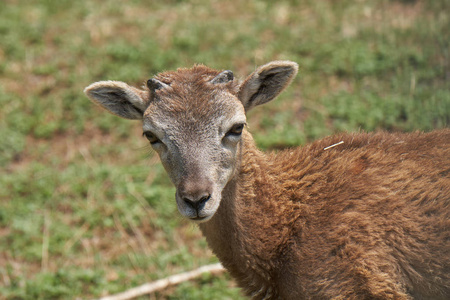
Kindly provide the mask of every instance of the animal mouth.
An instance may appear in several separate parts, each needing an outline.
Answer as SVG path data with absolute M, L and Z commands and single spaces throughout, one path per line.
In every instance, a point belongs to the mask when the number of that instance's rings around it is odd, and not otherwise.
M 203 223 L 208 221 L 212 218 L 214 214 L 210 215 L 204 216 L 198 216 L 198 215 L 193 217 L 189 217 L 189 220 L 194 222 L 197 223 Z
M 203 217 L 198 216 L 190 218 L 190 220 L 197 221 L 203 221 L 207 219 L 209 217 Z

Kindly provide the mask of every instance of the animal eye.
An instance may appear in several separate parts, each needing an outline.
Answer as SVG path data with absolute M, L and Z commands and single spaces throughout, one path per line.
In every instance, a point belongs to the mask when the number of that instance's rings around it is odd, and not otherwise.
M 149 141 L 152 145 L 160 142 L 160 141 L 156 136 L 156 135 L 149 131 L 147 131 L 143 133 L 143 137 L 144 135 Z
M 241 135 L 245 124 L 239 123 L 241 124 L 236 124 L 227 132 L 226 136 L 239 136 Z

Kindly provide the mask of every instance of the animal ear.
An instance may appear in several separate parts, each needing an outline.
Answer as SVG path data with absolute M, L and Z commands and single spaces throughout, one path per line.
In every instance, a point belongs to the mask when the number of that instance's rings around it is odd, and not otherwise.
M 241 84 L 238 96 L 240 100 L 243 104 L 246 111 L 247 111 L 256 106 L 263 104 L 272 100 L 282 92 L 291 82 L 298 72 L 298 67 L 297 63 L 289 61 L 274 61 L 260 67 L 245 79 L 245 81 Z
M 210 81 L 211 83 L 216 84 L 227 83 L 233 80 L 234 78 L 233 72 L 229 70 L 227 70 L 222 72 Z
M 149 97 L 149 92 L 132 87 L 123 82 L 115 81 L 101 81 L 89 85 L 84 91 L 91 101 L 104 108 L 111 113 L 126 119 L 142 119 L 144 112 L 148 105 Z

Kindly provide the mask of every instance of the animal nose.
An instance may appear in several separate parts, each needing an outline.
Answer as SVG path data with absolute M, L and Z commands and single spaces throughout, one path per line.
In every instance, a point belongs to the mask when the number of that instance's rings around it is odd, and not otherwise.
M 184 202 L 187 206 L 192 208 L 198 212 L 203 209 L 207 201 L 211 199 L 212 189 L 212 184 L 209 180 L 205 179 L 199 179 L 195 180 L 189 180 L 182 182 L 178 188 L 179 196 Z
M 206 203 L 211 197 L 211 195 L 209 194 L 205 194 L 205 195 L 197 199 L 193 200 L 187 197 L 183 197 L 183 201 L 189 206 L 193 208 L 194 210 L 198 212 L 199 211 L 204 207 Z

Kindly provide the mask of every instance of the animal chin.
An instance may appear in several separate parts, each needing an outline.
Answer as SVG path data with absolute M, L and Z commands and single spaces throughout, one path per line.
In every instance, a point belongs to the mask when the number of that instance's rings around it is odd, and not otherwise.
M 210 220 L 214 214 L 211 215 L 203 217 L 199 217 L 199 216 L 192 218 L 190 218 L 190 220 L 196 223 L 202 223 L 206 222 Z
M 187 216 L 190 220 L 196 222 L 196 223 L 200 223 L 205 222 L 209 220 L 213 217 L 217 210 L 213 208 L 209 208 L 211 209 L 203 209 L 197 212 L 195 216 Z
M 215 213 L 216 213 L 216 209 L 202 209 L 199 211 L 197 211 L 178 205 L 177 204 L 179 213 L 185 218 L 197 223 L 200 223 L 205 222 L 212 218 Z
M 179 210 L 183 217 L 192 221 L 196 223 L 202 223 L 207 221 L 211 219 L 214 215 L 216 211 L 208 211 L 206 212 L 202 210 L 200 212 L 184 211 L 183 213 L 183 211 L 179 209 Z

